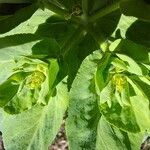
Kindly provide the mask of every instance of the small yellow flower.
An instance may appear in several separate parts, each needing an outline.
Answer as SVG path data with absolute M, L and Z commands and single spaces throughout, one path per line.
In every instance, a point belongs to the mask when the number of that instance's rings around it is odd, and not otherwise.
M 33 72 L 32 74 L 27 77 L 26 81 L 26 85 L 31 89 L 39 88 L 44 81 L 45 80 L 45 76 L 42 72 L 38 71 Z
M 116 74 L 115 76 L 114 74 L 112 81 L 114 85 L 115 85 L 117 90 L 120 92 L 122 91 L 127 81 L 125 76 L 121 74 Z

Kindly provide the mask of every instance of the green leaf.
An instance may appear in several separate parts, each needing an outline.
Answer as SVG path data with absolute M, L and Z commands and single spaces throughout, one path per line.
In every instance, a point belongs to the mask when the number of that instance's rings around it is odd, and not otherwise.
M 90 34 L 87 34 L 83 37 L 82 37 L 78 43 L 70 48 L 70 50 L 66 56 L 65 60 L 67 64 L 68 70 L 68 76 L 69 74 L 68 81 L 68 86 L 71 87 L 71 85 L 75 77 L 80 66 L 82 62 L 85 58 L 86 57 L 96 49 L 100 48 L 99 47 L 99 45 L 97 43 Z M 87 48 L 88 46 L 88 50 Z M 73 60 L 75 61 L 72 61 Z
M 115 58 L 114 57 L 111 63 L 113 66 L 121 70 L 127 70 L 128 68 L 126 62 L 123 62 L 121 59 Z
M 131 98 L 131 102 L 133 110 L 135 113 L 136 119 L 142 131 L 150 130 L 150 125 L 149 127 L 150 121 L 150 115 L 149 104 L 149 100 L 142 96 L 134 96 Z
M 6 18 L 10 17 L 10 15 L 6 15 L 4 16 L 0 16 L 0 21 L 4 19 L 8 19 Z
M 57 56 L 58 56 L 60 52 L 60 48 L 58 44 L 55 39 L 53 39 L 47 38 L 35 44 L 32 48 L 32 54 L 35 55 L 45 55 L 50 57 L 54 57 L 57 58 Z
M 94 81 L 94 73 L 96 72 L 97 60 L 98 60 L 103 56 L 97 51 L 91 55 L 86 58 L 83 62 L 75 79 L 72 86 L 70 93 L 70 101 L 68 113 L 67 126 L 67 134 L 69 142 L 69 148 L 73 150 L 80 150 L 84 149 L 88 150 L 95 149 L 96 139 L 96 134 L 97 126 L 99 119 L 100 115 L 97 103 L 97 97 L 95 92 Z
M 18 49 L 18 47 L 16 48 L 13 47 L 19 45 L 21 45 L 21 47 L 19 48 L 22 53 L 27 50 L 27 49 L 31 51 L 31 48 L 28 46 L 32 43 L 31 42 L 39 40 L 43 40 L 45 39 L 41 36 L 36 34 L 36 36 L 34 33 L 37 29 L 39 24 L 43 23 L 51 14 L 52 16 L 52 12 L 51 12 L 47 10 L 43 11 L 39 9 L 33 14 L 33 16 L 31 18 L 26 21 L 22 23 L 18 26 L 12 30 L 2 35 L 0 35 L 0 49 L 2 49 L 6 47 L 11 47 L 11 50 L 10 48 L 5 51 L 10 51 L 14 48 L 15 49 Z M 27 43 L 29 44 L 26 44 L 26 50 L 22 50 L 23 44 L 24 44 Z
M 144 45 L 145 46 L 150 47 L 150 29 L 149 31 L 150 27 L 150 23 L 149 22 L 145 22 L 141 21 L 137 20 L 139 21 L 134 22 L 128 29 L 126 33 L 126 35 L 127 39 L 128 39 L 138 44 Z
M 17 92 L 19 87 L 19 85 L 14 82 L 16 81 L 11 80 L 7 80 L 7 81 L 0 85 L 0 107 L 2 107 L 6 105 L 14 96 Z
M 108 150 L 112 150 L 110 149 L 119 150 L 121 149 L 126 150 L 131 150 L 131 144 L 126 133 L 113 126 L 107 122 L 104 118 L 105 117 L 101 117 L 100 121 L 99 122 L 97 130 L 98 130 L 97 133 L 97 137 L 96 150 L 101 150 L 99 149 Z
M 116 54 L 117 56 L 127 64 L 127 71 L 134 74 L 138 75 L 142 75 L 143 73 L 142 74 L 142 69 L 140 67 L 136 62 L 136 61 L 133 60 L 133 59 L 126 55 L 120 54 Z
M 136 94 L 131 96 L 139 95 L 137 96 L 142 96 L 146 98 L 145 93 L 143 92 L 141 87 L 133 80 L 132 79 L 132 78 L 127 77 L 127 80 L 128 82 L 132 87 L 135 93 Z
M 99 41 L 100 43 L 105 41 L 114 31 L 115 30 L 120 18 L 120 12 L 118 11 L 114 11 L 116 12 L 113 12 L 101 18 L 100 18 L 94 22 L 92 29 L 89 29 L 92 31 L 90 31 L 93 36 L 94 36 L 97 41 L 98 39 L 98 43 Z
M 57 75 L 59 71 L 59 65 L 57 61 L 57 59 L 50 59 L 49 62 L 50 62 L 48 75 L 48 79 L 49 89 L 53 89 L 55 86 L 55 80 L 57 79 Z
M 118 53 L 128 55 L 126 56 L 130 57 L 138 62 L 149 63 L 149 58 L 150 48 L 145 47 L 141 45 L 135 43 L 129 40 L 122 40 L 119 42 L 117 42 L 117 44 L 113 44 L 117 41 L 119 40 L 116 40 L 115 42 L 111 44 L 111 46 L 110 46 L 112 50 L 114 50 Z
M 15 66 L 15 62 L 12 60 L 6 60 L 4 61 L 0 61 L 0 68 L 1 72 L 0 73 L 0 84 L 1 84 L 7 80 L 5 79 L 9 79 L 7 78 L 12 74 L 14 66 Z
M 70 35 L 71 35 L 75 32 L 76 28 L 72 23 L 61 18 L 55 15 L 54 15 L 50 17 L 46 20 L 46 22 L 40 25 L 35 33 L 36 35 L 44 37 L 52 38 L 56 39 L 56 40 L 61 47 L 66 41 L 68 41 L 70 39 Z
M 114 96 L 111 101 L 112 101 L 111 104 L 112 102 L 111 108 L 109 107 L 107 103 L 101 104 L 100 106 L 100 110 L 102 114 L 103 114 L 106 119 L 107 120 L 112 124 L 116 126 L 117 128 L 127 131 L 131 132 L 136 133 L 140 131 L 139 125 L 137 123 L 134 112 L 131 107 L 132 106 L 121 106 L 118 101 L 116 97 L 117 96 Z
M 96 49 L 100 48 L 99 47 L 99 45 L 97 43 L 90 34 L 81 35 L 81 37 L 73 33 L 71 36 L 71 38 L 67 40 L 67 39 L 64 38 L 65 41 L 64 42 L 63 46 L 62 46 L 60 51 L 57 55 L 58 60 L 59 62 L 60 70 L 57 77 L 57 82 L 58 82 L 67 75 L 68 75 L 68 88 L 70 89 L 72 83 L 81 64 L 83 59 L 92 52 Z M 73 44 L 70 43 L 74 40 L 75 40 L 75 45 L 73 41 Z M 78 33 L 80 34 L 82 31 L 79 30 Z M 59 43 L 60 45 L 62 44 L 60 43 Z M 73 37 L 74 39 L 72 39 Z M 88 46 L 88 50 L 87 48 Z M 70 45 L 71 44 L 71 47 Z M 72 61 L 73 60 L 75 61 Z
M 14 13 L 15 14 L 10 16 L 6 18 L 5 18 L 2 20 L 0 20 L 0 33 L 4 33 L 9 31 L 16 27 L 17 26 L 21 23 L 25 21 L 30 18 L 37 9 L 37 7 L 38 9 L 37 4 L 33 4 L 31 5 L 26 7 L 19 10 Z
M 106 52 L 102 58 L 99 62 L 99 64 L 97 68 L 96 77 L 95 75 L 96 84 L 98 88 L 100 91 L 105 87 L 107 79 L 108 74 L 108 70 L 105 69 L 108 67 L 108 66 L 110 62 L 111 53 Z
M 0 38 L 0 49 L 2 49 L 6 47 L 10 47 L 20 45 L 31 42 L 36 41 L 41 39 L 42 38 L 38 36 L 33 34 L 27 33 L 29 34 L 18 34 L 7 36 Z
M 22 55 L 27 55 L 31 54 L 31 51 L 30 51 L 34 43 L 33 41 L 32 43 L 30 43 L 18 46 L 13 46 L 9 47 L 0 49 L 0 71 L 1 69 L 0 74 L 0 84 L 6 81 L 14 72 L 14 68 L 18 67 L 16 65 L 16 60 Z M 8 44 L 9 46 L 9 41 L 10 41 L 11 44 L 11 40 L 10 40 L 6 40 L 3 44 L 3 41 L 0 46 L 1 48 L 2 44 L 4 46 Z M 9 38 L 12 39 L 14 38 Z M 19 37 L 18 38 L 19 40 Z
M 136 78 L 132 77 L 132 81 L 133 79 L 141 89 L 145 95 L 145 97 L 146 95 L 150 102 L 150 91 L 149 93 L 150 89 L 150 82 L 147 78 L 143 80 L 143 78 L 144 78 L 146 77 L 142 77 Z
M 120 149 L 127 150 L 132 150 L 139 149 L 141 144 L 141 142 L 143 138 L 144 133 L 139 133 L 135 134 L 127 132 L 125 132 L 113 126 L 107 122 L 103 116 L 102 116 L 99 122 L 97 130 L 97 137 L 96 150 L 113 150 L 111 149 L 118 150 L 122 150 Z
M 144 132 L 140 132 L 135 134 L 128 132 L 128 136 L 131 144 L 131 150 L 134 149 L 132 150 L 136 149 L 139 149 L 141 146 L 142 142 L 145 137 L 145 130 Z
M 63 117 L 68 105 L 68 97 L 67 88 L 65 84 L 61 83 L 57 86 L 56 95 L 52 97 L 51 97 L 47 106 L 40 106 L 36 105 L 31 109 L 20 114 L 16 115 L 11 115 L 5 114 L 5 116 L 3 122 L 3 136 L 6 150 L 10 150 L 14 149 L 19 150 L 25 149 L 32 150 L 43 150 L 48 149 L 49 143 L 50 145 L 53 141 L 63 121 Z
M 110 81 L 107 86 L 106 85 L 100 93 L 100 104 L 102 104 L 106 102 L 108 103 L 109 107 L 111 107 L 111 101 L 113 97 L 113 93 L 114 89 L 112 86 L 112 85 L 111 81 Z
M 40 9 L 39 9 L 29 18 L 27 18 L 29 19 L 25 21 L 20 24 L 19 25 L 8 32 L 4 34 L 0 34 L 0 37 L 8 36 L 16 34 L 26 34 L 31 33 L 29 34 L 34 34 L 38 28 L 39 25 L 45 22 L 47 18 L 49 18 L 52 14 L 53 16 L 53 12 L 52 12 L 49 10 L 45 9 L 44 11 Z M 6 16 L 2 16 L 5 17 L 7 18 L 7 16 L 9 16 L 9 15 Z
M 124 88 L 122 90 L 121 94 L 122 102 L 124 105 L 128 105 L 129 107 L 130 103 L 130 99 L 129 88 L 129 86 L 127 82 L 124 86 Z
M 150 13 L 150 7 L 149 3 L 148 3 L 144 0 L 137 0 L 139 1 L 135 0 L 123 0 L 120 2 L 120 6 L 121 10 L 125 15 L 130 16 L 134 16 L 142 20 L 147 21 L 149 22 L 150 20 L 150 16 L 149 11 Z
M 120 37 L 125 38 L 126 38 L 126 33 L 129 27 L 133 25 L 132 24 L 138 19 L 134 17 L 129 16 L 131 17 L 127 16 L 126 16 L 122 14 L 119 21 L 115 31 L 114 32 L 112 36 L 118 38 L 122 38 Z

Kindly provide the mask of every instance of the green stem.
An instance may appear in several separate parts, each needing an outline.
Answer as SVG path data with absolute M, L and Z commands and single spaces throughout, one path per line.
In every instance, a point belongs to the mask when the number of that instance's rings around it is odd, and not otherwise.
M 65 9 L 63 9 L 52 3 L 47 1 L 48 0 L 43 0 L 43 1 L 45 8 L 46 8 L 60 16 L 66 19 L 66 17 L 70 15 L 69 11 L 68 11 Z M 71 20 L 75 22 L 79 22 L 78 23 L 80 22 L 80 18 L 75 16 L 71 16 Z
M 88 16 L 88 0 L 82 0 L 82 10 L 84 15 Z
M 106 6 L 108 7 L 102 9 L 98 11 L 89 18 L 89 22 L 94 22 L 94 21 L 107 15 L 114 11 L 119 9 L 119 1 L 115 2 L 111 5 L 109 6 Z
M 71 47 L 75 44 L 80 40 L 81 36 L 83 36 L 84 31 L 83 26 L 79 26 L 76 30 L 68 39 L 64 44 L 61 49 L 61 51 L 64 57 L 66 56 Z
M 62 16 L 68 15 L 69 13 L 67 10 L 63 9 L 52 3 L 47 1 L 48 0 L 43 0 L 43 1 L 45 8 L 46 8 L 59 15 Z

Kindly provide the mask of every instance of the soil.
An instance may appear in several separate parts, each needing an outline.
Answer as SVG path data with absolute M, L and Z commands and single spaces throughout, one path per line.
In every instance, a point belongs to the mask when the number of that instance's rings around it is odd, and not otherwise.
M 0 150 L 6 150 L 4 148 L 2 136 L 2 132 L 0 130 Z
M 66 136 L 65 127 L 65 121 L 64 121 L 60 129 L 60 130 L 57 135 L 53 143 L 49 148 L 49 150 L 68 150 L 68 144 Z

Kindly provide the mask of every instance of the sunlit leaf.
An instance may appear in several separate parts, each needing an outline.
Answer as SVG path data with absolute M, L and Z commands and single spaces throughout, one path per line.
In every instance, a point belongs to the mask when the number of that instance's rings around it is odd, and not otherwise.
M 6 146 L 4 147 L 8 150 L 16 149 L 19 150 L 23 149 L 34 150 L 39 150 L 48 149 L 49 144 L 52 143 L 58 131 L 63 120 L 63 117 L 68 105 L 68 98 L 67 89 L 65 84 L 62 83 L 57 86 L 56 95 L 53 97 L 51 97 L 47 106 L 40 106 L 36 105 L 31 109 L 20 114 L 16 115 L 11 115 L 5 114 L 5 116 L 3 122 L 3 132 L 4 142 Z
M 97 66 L 96 60 L 100 59 L 102 57 L 99 52 L 95 52 L 94 54 L 86 58 L 80 68 L 77 76 L 73 83 L 70 95 L 70 100 L 68 116 L 67 123 L 67 132 L 69 143 L 69 145 L 70 149 L 75 150 L 84 148 L 88 150 L 93 149 L 95 149 L 97 124 L 99 120 L 100 114 L 97 103 L 97 97 L 95 91 L 93 76 L 96 71 L 96 64 Z M 76 136 L 73 135 L 77 134 L 76 135 Z

